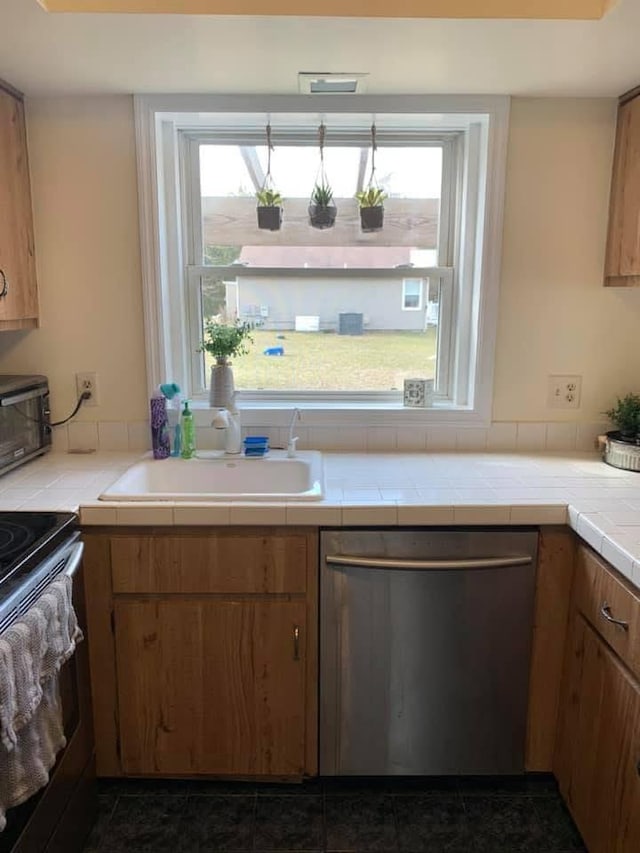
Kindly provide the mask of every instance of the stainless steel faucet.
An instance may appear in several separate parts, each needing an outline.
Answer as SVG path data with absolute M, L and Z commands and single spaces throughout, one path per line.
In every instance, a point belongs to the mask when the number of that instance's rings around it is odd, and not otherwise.
M 296 444 L 299 439 L 299 436 L 293 436 L 294 427 L 296 420 L 301 420 L 301 411 L 296 407 L 293 410 L 289 425 L 289 429 L 287 447 L 287 456 L 293 459 L 296 455 Z

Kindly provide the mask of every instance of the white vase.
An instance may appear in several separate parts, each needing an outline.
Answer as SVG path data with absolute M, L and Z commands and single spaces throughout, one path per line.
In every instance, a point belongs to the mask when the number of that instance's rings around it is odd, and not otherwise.
M 235 393 L 233 372 L 230 363 L 225 359 L 219 359 L 211 368 L 209 403 L 212 408 L 228 408 L 232 406 L 234 391 Z

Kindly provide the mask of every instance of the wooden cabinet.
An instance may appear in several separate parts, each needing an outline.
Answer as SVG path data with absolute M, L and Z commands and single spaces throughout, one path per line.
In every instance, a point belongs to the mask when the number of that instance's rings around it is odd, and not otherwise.
M 590 623 L 591 611 L 581 591 L 590 584 L 583 572 L 593 570 L 600 562 L 586 547 L 580 546 L 577 565 L 576 583 L 567 649 L 554 768 L 563 795 L 591 853 L 631 853 L 640 850 L 640 684 L 599 632 L 600 622 Z M 628 633 L 619 626 L 618 631 L 622 634 Z
M 0 81 L 0 330 L 35 328 L 38 324 L 38 300 L 36 280 L 34 242 L 24 106 L 23 101 L 19 94 L 7 88 Z
M 87 594 L 89 638 L 95 706 L 96 747 L 99 775 L 189 776 L 204 775 L 301 777 L 317 773 L 317 532 L 308 530 L 235 528 L 204 532 L 199 528 L 86 534 Z
M 617 125 L 610 196 L 609 221 L 605 265 L 605 286 L 640 286 L 640 92 L 636 90 L 620 98 Z

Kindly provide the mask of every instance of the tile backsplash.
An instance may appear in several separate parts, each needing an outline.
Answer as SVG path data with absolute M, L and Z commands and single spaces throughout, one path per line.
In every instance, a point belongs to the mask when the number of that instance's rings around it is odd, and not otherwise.
M 418 427 L 400 427 L 356 425 L 342 426 L 295 426 L 299 449 L 314 449 L 330 451 L 379 452 L 408 451 L 488 451 L 492 452 L 529 451 L 547 451 L 551 452 L 596 450 L 596 438 L 610 427 L 607 423 L 544 422 L 494 422 L 488 428 L 470 427 L 451 428 L 446 426 Z M 117 451 L 144 451 L 150 449 L 150 432 L 148 421 L 123 422 L 102 421 L 98 422 L 77 422 L 55 428 L 53 432 L 53 448 L 59 451 L 87 451 L 94 450 Z M 252 426 L 243 428 L 243 435 L 268 434 L 272 447 L 285 447 L 289 430 L 284 427 Z M 197 427 L 196 432 L 196 444 L 199 449 L 217 449 L 222 447 L 223 433 L 210 427 Z

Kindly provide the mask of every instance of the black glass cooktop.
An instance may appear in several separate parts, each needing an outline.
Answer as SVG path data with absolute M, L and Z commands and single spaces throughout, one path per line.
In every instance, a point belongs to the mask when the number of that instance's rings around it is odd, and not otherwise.
M 0 512 L 0 597 L 3 592 L 3 586 L 10 578 L 14 579 L 17 574 L 25 574 L 35 567 L 73 533 L 77 522 L 76 516 L 72 513 L 16 512 Z

